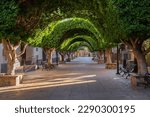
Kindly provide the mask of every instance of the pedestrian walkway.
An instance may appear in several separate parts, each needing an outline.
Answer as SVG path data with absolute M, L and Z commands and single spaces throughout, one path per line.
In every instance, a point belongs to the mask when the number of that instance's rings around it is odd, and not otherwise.
M 74 64 L 79 63 L 80 64 L 81 63 L 86 63 L 87 64 L 96 63 L 93 61 L 92 60 L 93 57 L 79 57 L 75 59 L 70 62 L 70 64 Z
M 22 84 L 18 86 L 0 88 L 0 99 L 10 99 L 14 100 L 18 99 L 31 100 L 81 100 L 113 100 L 111 99 L 119 100 L 132 99 L 130 100 L 137 99 L 150 99 L 150 90 L 149 88 L 145 89 L 141 87 L 134 89 L 131 88 L 129 79 L 120 78 L 115 74 L 117 70 L 106 70 L 104 65 L 98 65 L 98 64 L 91 61 L 91 58 L 85 57 L 81 57 L 72 61 L 72 62 L 68 64 L 64 64 L 58 65 L 60 66 L 55 69 L 50 71 L 44 71 L 40 70 L 28 73 L 25 74 L 24 79 Z

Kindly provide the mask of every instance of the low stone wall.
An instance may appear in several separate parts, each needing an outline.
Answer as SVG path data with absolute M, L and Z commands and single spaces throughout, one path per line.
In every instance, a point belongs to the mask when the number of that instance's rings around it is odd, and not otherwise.
M 112 63 L 110 64 L 106 64 L 106 69 L 116 69 L 117 68 L 117 64 L 116 63 Z
M 0 87 L 9 86 L 14 86 L 18 85 L 22 82 L 23 76 L 24 75 L 17 75 L 13 76 L 9 75 L 1 75 L 0 78 Z
M 135 76 L 132 76 L 130 80 L 131 80 L 131 86 L 134 90 L 137 86 L 137 80 Z
M 144 77 L 140 76 L 140 77 L 137 75 L 133 73 L 133 75 L 132 73 L 130 78 L 131 82 L 131 87 L 134 89 L 136 89 L 137 86 L 144 85 L 145 81 L 144 82 Z

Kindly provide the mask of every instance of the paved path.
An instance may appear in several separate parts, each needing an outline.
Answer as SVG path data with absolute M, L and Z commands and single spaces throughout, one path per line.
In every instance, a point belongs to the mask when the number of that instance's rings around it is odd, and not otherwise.
M 75 59 L 70 62 L 72 64 L 80 63 L 84 63 L 89 64 L 94 63 L 96 63 L 92 61 L 92 57 L 79 57 Z
M 0 88 L 0 99 L 31 99 L 42 100 L 40 99 L 46 100 L 50 100 L 54 99 L 55 100 L 59 99 L 64 100 L 76 99 L 77 100 L 81 99 L 86 100 L 109 100 L 116 99 L 120 100 L 129 99 L 150 99 L 150 90 L 149 88 L 145 89 L 141 87 L 140 87 L 135 90 L 131 88 L 129 79 L 120 78 L 115 75 L 116 70 L 106 70 L 103 65 L 99 65 L 95 63 L 91 62 L 91 58 L 86 57 L 84 58 L 81 57 L 76 59 L 69 64 L 65 64 L 61 65 L 57 68 L 55 70 L 49 71 L 43 71 L 39 70 L 34 72 L 26 73 L 24 79 L 23 83 L 19 86 L 15 87 L 10 87 Z

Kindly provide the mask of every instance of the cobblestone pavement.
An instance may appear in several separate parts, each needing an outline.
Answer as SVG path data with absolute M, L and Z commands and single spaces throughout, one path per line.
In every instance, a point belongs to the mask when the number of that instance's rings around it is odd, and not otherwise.
M 143 87 L 139 87 L 136 89 L 132 89 L 130 85 L 130 81 L 129 79 L 125 79 L 115 75 L 116 71 L 117 70 L 106 70 L 103 65 L 99 65 L 93 62 L 91 62 L 91 58 L 87 57 L 81 57 L 74 60 L 70 63 L 64 64 L 59 65 L 55 70 L 48 71 L 44 71 L 40 70 L 28 73 L 25 74 L 24 78 L 23 83 L 18 86 L 6 87 L 0 88 L 0 99 L 21 100 L 75 100 L 73 99 L 80 100 L 133 100 L 137 99 L 141 100 L 150 99 L 150 88 L 144 89 Z

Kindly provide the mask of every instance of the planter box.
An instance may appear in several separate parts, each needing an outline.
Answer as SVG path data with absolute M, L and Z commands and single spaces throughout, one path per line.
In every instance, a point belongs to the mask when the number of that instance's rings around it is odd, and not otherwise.
M 1 75 L 0 78 L 0 87 L 9 86 L 14 86 L 18 85 L 22 82 L 23 76 L 24 75 L 14 75 L 16 76 L 8 75 Z
M 145 84 L 144 77 L 134 74 L 131 74 L 130 81 L 131 79 L 131 87 L 134 89 L 136 89 L 136 87 L 141 85 L 142 86 L 146 85 Z
M 117 67 L 116 63 L 112 63 L 110 64 L 106 64 L 106 69 L 116 69 Z
M 131 86 L 134 90 L 137 86 L 137 78 L 134 76 L 132 76 L 131 79 Z

